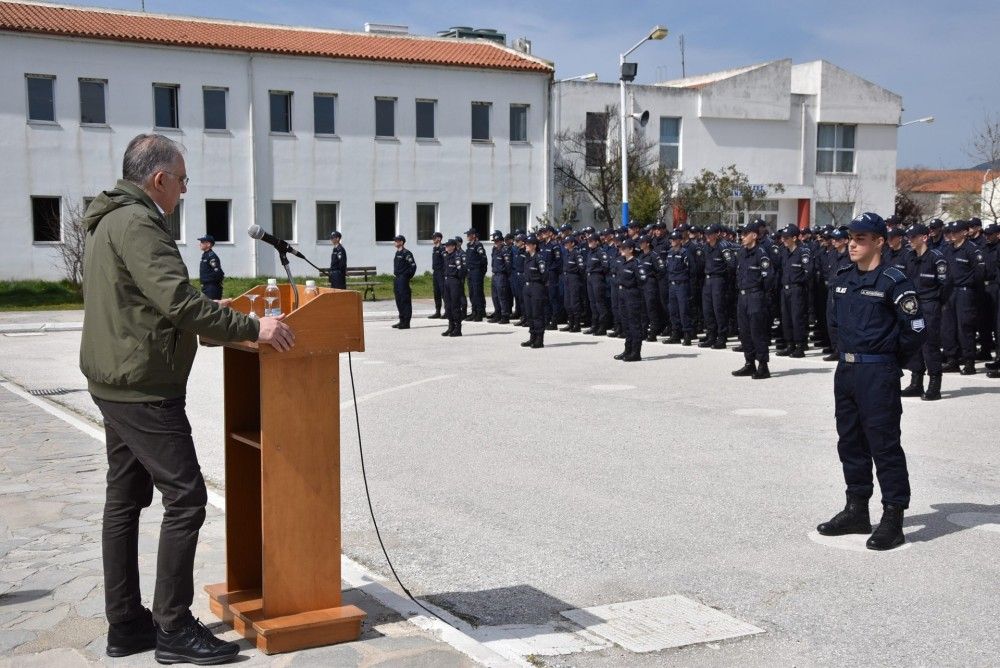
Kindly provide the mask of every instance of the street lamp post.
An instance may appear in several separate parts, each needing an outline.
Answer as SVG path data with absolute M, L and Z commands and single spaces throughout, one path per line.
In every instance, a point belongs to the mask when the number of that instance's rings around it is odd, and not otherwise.
M 909 121 L 904 123 L 900 123 L 897 127 L 903 127 L 914 124 L 920 123 L 924 123 L 929 124 L 935 121 L 935 116 L 929 116 Z
M 631 117 L 631 113 L 626 111 L 626 83 L 635 79 L 637 67 L 634 63 L 626 63 L 626 57 L 635 51 L 647 41 L 664 39 L 668 33 L 668 28 L 657 24 L 646 36 L 627 51 L 621 54 L 619 59 L 620 69 L 620 132 L 621 154 L 622 191 L 621 222 L 623 226 L 628 224 L 629 219 L 627 158 L 627 132 L 626 119 Z

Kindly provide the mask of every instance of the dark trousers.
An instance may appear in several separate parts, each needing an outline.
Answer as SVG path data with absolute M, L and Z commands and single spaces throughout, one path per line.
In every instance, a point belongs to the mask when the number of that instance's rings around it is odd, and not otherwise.
M 642 288 L 645 305 L 646 320 L 648 325 L 648 334 L 659 335 L 664 326 L 664 317 L 661 307 L 658 281 L 654 278 L 648 278 L 646 283 Z
M 604 331 L 608 328 L 610 320 L 610 306 L 608 302 L 605 276 L 598 274 L 592 274 L 587 277 L 587 292 L 592 314 L 592 329 Z
M 987 351 L 992 352 L 996 350 L 1000 350 L 1000 329 L 998 329 L 996 324 L 998 312 L 998 306 L 1000 306 L 1000 287 L 995 279 L 990 284 L 985 287 L 984 300 L 984 307 L 982 315 L 984 321 L 982 325 L 984 347 Z
M 524 300 L 523 296 L 524 288 L 524 281 L 523 274 L 517 273 L 513 273 L 511 279 L 511 290 L 513 302 L 513 310 L 519 317 L 523 317 L 524 313 Z
M 509 274 L 494 274 L 491 289 L 493 295 L 494 313 L 495 317 L 509 318 L 511 314 L 511 299 L 512 297 Z
M 926 372 L 932 375 L 940 375 L 942 371 L 941 328 L 941 305 L 939 301 L 922 300 L 920 305 L 925 324 L 926 335 L 922 346 L 914 355 L 908 366 L 910 370 L 916 373 L 922 373 Z
M 403 324 L 409 324 L 412 316 L 412 308 L 410 280 L 407 276 L 396 276 L 394 280 L 394 294 L 400 321 Z
M 473 317 L 485 315 L 486 306 L 484 289 L 485 273 L 477 271 L 475 272 L 470 271 L 468 275 L 469 293 L 469 302 Z
M 330 288 L 346 289 L 346 274 L 338 271 L 339 272 L 331 272 L 329 276 Z
M 765 363 L 769 362 L 769 343 L 770 323 L 769 310 L 765 296 L 762 290 L 755 291 L 741 291 L 738 297 L 737 312 L 739 337 L 745 360 L 749 362 L 757 361 Z
M 202 286 L 202 291 L 208 299 L 218 300 L 222 299 L 222 283 L 204 283 Z
M 626 350 L 639 355 L 645 334 L 643 330 L 644 318 L 644 302 L 640 289 L 636 288 L 619 289 L 621 307 L 623 311 L 623 321 L 625 332 L 625 340 Z
M 669 293 L 670 281 L 665 272 L 658 280 L 658 291 L 659 295 L 661 312 L 664 322 L 664 333 L 670 333 L 672 322 Z
M 102 539 L 106 608 L 108 623 L 119 623 L 139 618 L 142 609 L 138 564 L 139 512 L 151 504 L 154 484 L 161 493 L 164 509 L 160 533 L 152 611 L 154 620 L 165 630 L 176 630 L 186 623 L 193 598 L 193 567 L 199 532 L 204 520 L 207 495 L 185 411 L 185 397 L 150 403 L 129 403 L 111 402 L 93 397 L 104 419 L 108 465 Z
M 584 310 L 584 294 L 585 294 L 582 275 L 578 274 L 566 274 L 565 279 L 564 308 L 568 316 L 575 319 L 580 318 Z
M 942 339 L 945 357 L 971 363 L 975 361 L 976 353 L 975 347 L 976 311 L 976 297 L 972 288 L 956 287 L 950 297 L 948 306 L 942 310 Z
M 610 292 L 610 303 L 612 316 L 613 328 L 617 331 L 624 331 L 623 316 L 620 295 L 620 291 L 617 286 L 613 285 Z
M 525 285 L 524 294 L 525 301 L 524 305 L 527 319 L 529 324 L 529 331 L 532 336 L 544 335 L 546 323 L 547 304 L 548 300 L 547 293 L 547 288 L 544 284 L 532 282 Z
M 443 271 L 434 271 L 432 275 L 433 295 L 435 306 L 435 313 L 441 314 L 444 300 L 444 285 L 445 281 Z
M 673 326 L 675 335 L 682 333 L 688 337 L 693 336 L 694 328 L 689 311 L 690 301 L 690 284 L 685 282 L 672 282 L 670 286 L 669 295 L 670 319 Z
M 449 328 L 454 331 L 461 332 L 461 323 L 465 315 L 465 311 L 462 304 L 462 280 L 457 277 L 449 277 L 444 279 L 444 286 L 443 295 L 445 310 L 445 316 L 449 323 Z
M 550 274 L 546 287 L 547 293 L 547 303 L 546 318 L 548 322 L 560 322 L 565 317 L 565 310 L 563 305 L 564 295 L 564 291 L 561 284 L 562 279 L 561 274 Z
M 839 362 L 834 378 L 835 412 L 838 435 L 838 451 L 848 492 L 869 499 L 874 491 L 872 469 L 873 462 L 882 494 L 882 502 L 908 507 L 910 499 L 910 489 L 905 455 L 901 445 L 900 421 L 902 412 L 899 380 L 901 373 L 896 363 L 854 364 Z
M 781 290 L 781 320 L 784 338 L 785 342 L 790 346 L 796 346 L 805 347 L 807 342 L 808 308 L 808 291 L 805 285 L 791 284 Z
M 728 335 L 728 318 L 725 299 L 726 285 L 724 276 L 707 276 L 702 289 L 702 310 L 706 335 L 709 341 L 714 341 L 718 340 L 725 341 Z

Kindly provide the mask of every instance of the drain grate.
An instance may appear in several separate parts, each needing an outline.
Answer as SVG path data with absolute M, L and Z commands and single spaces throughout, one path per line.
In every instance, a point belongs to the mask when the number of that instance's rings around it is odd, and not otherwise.
M 86 390 L 81 389 L 61 388 L 51 388 L 47 389 L 32 389 L 28 390 L 28 393 L 37 397 L 43 397 L 60 396 L 73 393 L 83 392 Z

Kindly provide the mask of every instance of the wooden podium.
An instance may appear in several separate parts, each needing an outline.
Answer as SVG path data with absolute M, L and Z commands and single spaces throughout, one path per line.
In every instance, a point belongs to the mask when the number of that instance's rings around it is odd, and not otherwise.
M 364 351 L 362 302 L 358 292 L 320 287 L 318 296 L 307 298 L 304 286 L 299 286 L 300 308 L 293 310 L 291 285 L 279 285 L 286 323 L 295 331 L 295 346 L 285 353 L 253 342 L 224 343 L 202 338 L 204 344 L 224 346 L 226 547 L 226 582 L 207 586 L 212 612 L 268 654 L 278 653 L 358 639 L 365 613 L 355 606 L 342 604 L 341 583 L 340 438 L 339 353 Z M 248 314 L 251 302 L 244 295 L 234 300 L 231 307 Z M 260 295 L 255 305 L 258 314 L 262 313 L 264 285 L 245 293 Z

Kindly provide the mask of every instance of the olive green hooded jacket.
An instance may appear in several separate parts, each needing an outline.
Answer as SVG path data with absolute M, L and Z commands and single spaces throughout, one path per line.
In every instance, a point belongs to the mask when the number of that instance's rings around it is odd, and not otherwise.
M 89 391 L 99 399 L 122 402 L 151 402 L 183 396 L 197 347 L 196 335 L 204 335 L 223 341 L 257 340 L 260 323 L 207 298 L 191 285 L 186 266 L 157 206 L 140 187 L 120 179 L 113 190 L 100 193 L 87 209 L 83 223 L 87 231 L 83 272 L 84 319 L 79 366 L 88 380 Z

